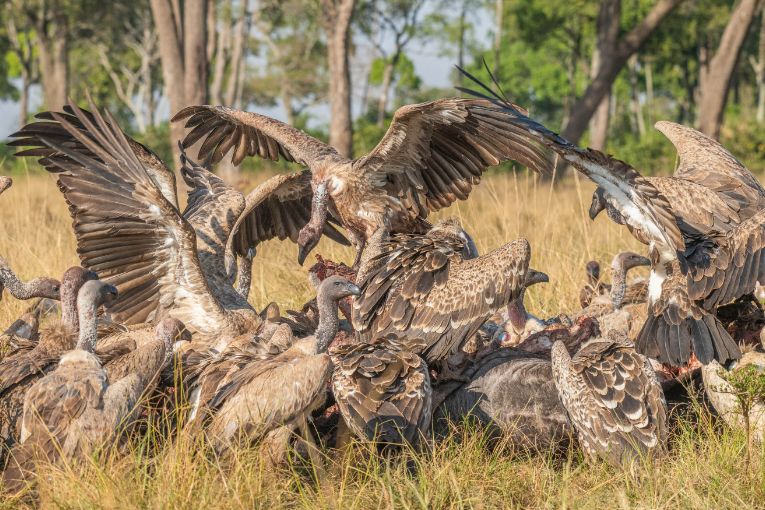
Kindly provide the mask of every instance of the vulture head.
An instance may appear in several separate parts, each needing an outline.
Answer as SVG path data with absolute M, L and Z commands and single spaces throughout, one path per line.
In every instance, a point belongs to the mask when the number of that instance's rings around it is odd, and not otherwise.
M 440 221 L 431 228 L 431 233 L 442 236 L 446 238 L 454 238 L 463 244 L 463 248 L 461 254 L 464 259 L 470 259 L 477 258 L 479 255 L 477 248 L 473 239 L 464 229 L 458 220 L 454 218 L 448 218 Z
M 640 266 L 650 266 L 652 262 L 648 258 L 637 254 L 633 252 L 621 252 L 614 257 L 612 264 L 612 268 L 616 269 L 620 268 L 624 271 Z
M 169 351 L 174 348 L 175 344 L 181 342 L 190 342 L 192 338 L 191 334 L 180 320 L 172 318 L 165 318 L 156 326 L 155 333 L 156 337 L 164 342 L 166 347 Z
M 600 279 L 600 265 L 598 261 L 592 260 L 586 264 L 586 272 L 588 279 L 591 283 L 597 283 Z
M 361 292 L 359 287 L 347 279 L 335 275 L 327 278 L 321 282 L 317 294 L 317 301 L 327 301 L 337 302 L 345 297 L 354 296 L 359 296 Z

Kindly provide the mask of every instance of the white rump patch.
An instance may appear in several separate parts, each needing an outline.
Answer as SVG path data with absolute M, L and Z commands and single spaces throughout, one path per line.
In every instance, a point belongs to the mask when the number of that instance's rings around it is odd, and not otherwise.
M 655 303 L 660 299 L 662 291 L 662 285 L 666 278 L 666 274 L 662 266 L 659 266 L 651 270 L 649 277 L 648 294 L 649 303 Z

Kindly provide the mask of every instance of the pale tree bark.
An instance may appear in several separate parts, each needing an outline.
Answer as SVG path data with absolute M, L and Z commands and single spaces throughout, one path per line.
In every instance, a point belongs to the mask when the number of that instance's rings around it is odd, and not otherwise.
M 340 154 L 351 157 L 353 152 L 351 105 L 351 92 L 349 66 L 350 24 L 356 0 L 322 0 L 322 19 L 327 39 L 329 71 L 330 124 L 329 143 L 338 150 Z
M 656 29 L 665 17 L 675 9 L 683 0 L 658 0 L 646 16 L 629 32 L 619 39 L 613 52 L 609 52 L 609 58 L 602 59 L 598 73 L 588 86 L 584 93 L 572 106 L 570 118 L 563 130 L 563 135 L 572 142 L 578 142 L 586 129 L 589 122 L 601 101 L 610 90 L 617 76 L 626 63 L 630 56 L 636 52 Z
M 234 33 L 233 37 L 230 57 L 231 65 L 225 93 L 225 98 L 226 104 L 231 105 L 238 108 L 242 106 L 241 101 L 242 92 L 244 83 L 245 65 L 246 58 L 245 51 L 245 44 L 250 28 L 250 22 L 251 18 L 248 14 L 249 8 L 249 0 L 240 0 L 240 11 L 233 28 Z
M 179 0 L 150 0 L 151 8 L 155 26 L 158 32 L 159 50 L 166 95 L 170 104 L 171 116 L 187 105 L 205 104 L 207 97 L 207 57 L 206 38 L 207 18 L 206 14 L 207 0 L 184 0 L 182 7 Z M 182 123 L 171 123 L 170 127 L 175 163 L 179 163 L 179 152 L 175 141 L 183 139 L 184 131 Z
M 45 0 L 38 3 L 31 3 L 24 7 L 25 13 L 35 30 L 37 41 L 40 74 L 43 91 L 43 97 L 46 108 L 50 110 L 61 110 L 66 103 L 68 94 L 68 57 L 70 30 L 68 16 L 62 3 Z
M 213 26 L 217 31 L 217 40 L 214 45 L 213 57 L 210 62 L 214 62 L 212 70 L 212 79 L 209 92 L 210 98 L 210 102 L 215 105 L 223 105 L 222 92 L 231 49 L 231 35 L 232 27 L 231 10 L 228 8 L 228 15 L 219 20 L 218 26 Z M 215 31 L 210 31 L 210 40 L 216 40 Z
M 494 73 L 497 78 L 497 80 L 501 82 L 501 49 L 503 30 L 504 0 L 495 0 L 495 31 L 493 44 L 494 58 Z M 460 83 L 462 83 L 462 73 L 460 73 Z
M 596 79 L 604 63 L 614 59 L 612 54 L 616 49 L 619 34 L 621 11 L 621 0 L 601 0 L 596 23 L 596 44 L 592 55 L 591 76 L 592 80 Z M 609 109 L 610 101 L 610 85 L 597 107 L 590 122 L 590 147 L 600 150 L 604 148 L 608 132 L 610 113 Z
M 762 9 L 761 16 L 761 22 L 759 38 L 757 59 L 750 55 L 750 63 L 754 71 L 755 75 L 757 91 L 757 99 L 756 120 L 759 125 L 765 123 L 765 9 Z
M 745 38 L 754 19 L 761 0 L 741 0 L 732 13 L 715 54 L 701 70 L 699 93 L 698 119 L 697 124 L 699 130 L 712 137 L 718 138 L 724 114 L 724 110 L 732 76 L 741 52 Z
M 32 84 L 37 82 L 39 78 L 37 74 L 33 52 L 32 33 L 28 30 L 24 30 L 22 35 L 17 28 L 12 13 L 6 11 L 6 28 L 11 49 L 19 62 L 20 67 L 21 91 L 19 101 L 19 126 L 26 124 L 29 112 L 29 89 Z

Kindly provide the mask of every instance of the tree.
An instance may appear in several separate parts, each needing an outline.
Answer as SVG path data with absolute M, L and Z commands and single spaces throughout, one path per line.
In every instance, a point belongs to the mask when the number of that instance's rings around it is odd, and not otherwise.
M 13 4 L 9 3 L 6 7 L 5 16 L 5 26 L 12 56 L 9 76 L 18 76 L 21 81 L 21 88 L 19 96 L 19 126 L 23 126 L 26 122 L 29 114 L 29 90 L 31 86 L 39 81 L 39 73 L 37 63 L 37 52 L 35 51 L 34 36 L 29 26 L 17 27 L 17 17 L 12 10 Z
M 223 104 L 233 107 L 240 107 L 244 85 L 246 40 L 250 30 L 251 18 L 249 11 L 249 0 L 239 0 L 238 4 L 233 0 L 226 0 L 220 6 L 221 12 L 220 21 L 217 26 L 213 24 L 213 29 L 217 29 L 217 37 L 211 36 L 216 32 L 211 32 L 210 41 L 215 41 L 208 46 L 208 57 L 213 64 L 212 77 L 210 88 L 210 101 L 214 104 Z
M 151 0 L 150 4 L 155 26 L 158 32 L 159 50 L 166 95 L 170 104 L 171 115 L 188 105 L 207 103 L 208 83 L 207 38 L 207 0 Z M 183 138 L 184 130 L 182 124 L 171 123 L 171 139 L 179 140 Z M 175 158 L 178 163 L 180 155 L 177 148 L 172 144 Z
M 579 141 L 593 115 L 603 99 L 610 90 L 620 71 L 626 64 L 628 60 L 644 43 L 647 39 L 657 28 L 665 17 L 671 13 L 683 0 L 658 0 L 651 10 L 633 29 L 618 40 L 608 51 L 600 53 L 600 60 L 598 72 L 589 84 L 583 95 L 576 101 L 571 109 L 570 117 L 563 131 L 563 136 L 575 143 Z
M 144 11 L 137 11 L 124 25 L 120 41 L 130 53 L 113 59 L 114 49 L 102 41 L 96 45 L 99 59 L 110 79 L 117 98 L 131 111 L 138 133 L 144 133 L 149 126 L 153 125 L 157 100 L 155 94 L 158 82 L 154 79 L 159 58 L 157 33 L 149 14 Z
M 380 83 L 380 92 L 377 108 L 377 121 L 378 127 L 384 126 L 390 92 L 394 79 L 394 74 L 405 48 L 414 37 L 419 20 L 419 15 L 425 0 L 392 0 L 384 2 L 368 2 L 363 5 L 363 13 L 360 17 L 360 25 L 382 57 L 383 67 Z M 390 34 L 393 45 L 391 51 L 387 48 L 385 42 Z
M 744 41 L 762 0 L 741 0 L 732 13 L 714 56 L 702 62 L 699 93 L 698 129 L 709 136 L 718 137 L 723 118 L 725 105 L 730 87 L 731 79 L 739 58 Z
M 765 9 L 763 9 L 761 15 L 761 23 L 758 46 L 757 59 L 750 55 L 750 63 L 755 73 L 756 83 L 758 94 L 756 115 L 756 119 L 759 124 L 765 124 Z
M 596 79 L 606 59 L 616 46 L 619 38 L 621 11 L 621 0 L 601 0 L 596 23 L 596 44 L 592 54 L 591 79 Z M 609 109 L 611 94 L 609 88 L 597 106 L 590 122 L 590 147 L 600 150 L 604 148 L 607 135 L 610 115 Z
M 329 71 L 329 91 L 330 113 L 329 143 L 337 149 L 340 154 L 350 157 L 353 152 L 353 141 L 351 107 L 351 92 L 349 66 L 350 26 L 356 0 L 321 0 L 322 20 L 327 39 Z

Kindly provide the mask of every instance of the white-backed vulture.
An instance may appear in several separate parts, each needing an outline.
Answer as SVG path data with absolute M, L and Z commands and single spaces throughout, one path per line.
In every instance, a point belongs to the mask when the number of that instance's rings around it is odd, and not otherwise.
M 648 245 L 652 266 L 649 281 L 648 303 L 649 313 L 636 342 L 637 351 L 677 367 L 686 364 L 694 353 L 703 365 L 715 359 L 722 362 L 740 357 L 740 349 L 714 315 L 716 308 L 754 290 L 756 282 L 765 278 L 765 192 L 754 176 L 717 142 L 690 128 L 667 122 L 657 123 L 657 128 L 670 138 L 678 149 L 681 161 L 673 177 L 646 178 L 642 176 L 631 166 L 595 150 L 577 147 L 542 125 L 474 79 L 492 98 L 479 92 L 467 91 L 505 107 L 510 114 L 508 121 L 535 137 L 598 185 L 590 211 L 591 218 L 605 208 L 612 220 L 627 226 L 635 238 Z
M 3 291 L 7 289 L 10 294 L 15 298 L 19 300 L 27 300 L 37 298 L 45 298 L 59 300 L 61 283 L 56 279 L 45 277 L 41 277 L 35 278 L 27 282 L 20 280 L 4 258 L 0 256 L 0 302 L 3 296 Z
M 648 359 L 635 351 L 632 343 L 623 335 L 612 333 L 606 338 L 598 338 L 587 341 L 572 358 L 562 341 L 556 342 L 552 349 L 552 374 L 562 402 L 576 431 L 581 445 L 586 454 L 594 458 L 601 457 L 614 465 L 623 465 L 653 453 L 665 451 L 668 432 L 666 402 L 660 385 Z
M 310 189 L 310 177 L 287 179 L 277 176 L 263 184 L 246 199 L 204 168 L 184 159 L 183 177 L 192 186 L 188 206 L 182 215 L 178 208 L 174 174 L 147 148 L 126 136 L 112 116 L 98 111 L 91 103 L 92 113 L 73 105 L 66 106 L 63 113 L 49 112 L 38 114 L 39 121 L 27 125 L 15 134 L 11 145 L 33 147 L 19 152 L 17 156 L 39 156 L 41 164 L 49 171 L 57 174 L 59 187 L 68 203 L 73 220 L 79 255 L 84 266 L 98 271 L 102 279 L 118 288 L 120 296 L 110 312 L 114 320 L 125 325 L 156 321 L 167 316 L 179 319 L 192 331 L 211 339 L 257 331 L 261 322 L 259 316 L 233 287 L 225 266 L 226 243 L 236 243 L 236 235 L 229 239 L 237 221 L 255 225 L 254 230 L 239 229 L 248 234 L 252 245 L 274 237 L 293 237 L 309 217 L 310 197 L 302 200 L 293 187 Z M 268 229 L 255 228 L 265 221 Z M 333 230 L 333 236 L 341 240 L 340 234 Z
M 214 163 L 222 160 L 230 151 L 233 164 L 238 165 L 247 156 L 257 156 L 273 160 L 283 159 L 308 167 L 312 173 L 313 205 L 311 220 L 301 231 L 299 239 L 301 263 L 317 243 L 329 212 L 346 228 L 357 250 L 356 268 L 366 240 L 383 224 L 385 215 L 389 216 L 391 233 L 424 233 L 430 228 L 426 220 L 429 213 L 449 206 L 457 200 L 465 200 L 487 168 L 512 159 L 534 170 L 547 173 L 553 167 L 547 153 L 524 132 L 507 123 L 505 110 L 485 100 L 450 98 L 400 107 L 397 111 L 385 136 L 368 155 L 354 160 L 343 157 L 332 147 L 293 127 L 266 116 L 219 106 L 190 106 L 173 116 L 173 122 L 186 120 L 185 127 L 192 129 L 183 142 L 184 147 L 189 147 L 202 140 L 198 156 Z

